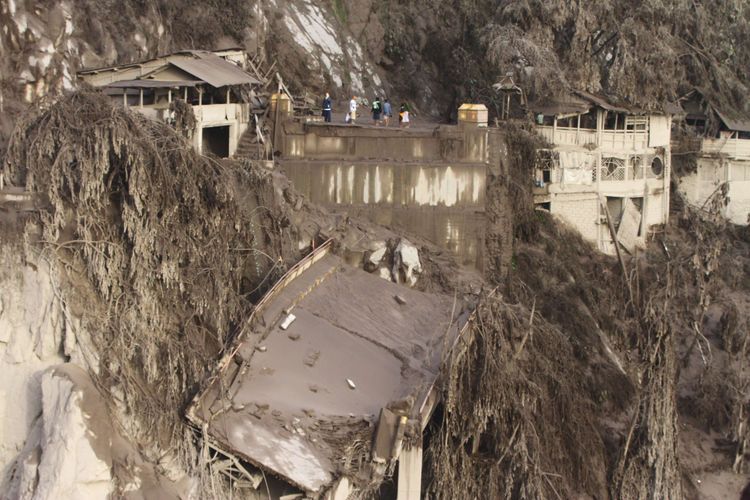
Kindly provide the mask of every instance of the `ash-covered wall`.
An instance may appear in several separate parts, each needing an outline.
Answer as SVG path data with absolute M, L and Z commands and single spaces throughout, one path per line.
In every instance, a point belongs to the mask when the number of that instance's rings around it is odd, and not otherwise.
M 485 213 L 488 172 L 499 171 L 506 150 L 502 132 L 496 128 L 444 125 L 410 130 L 327 125 L 289 121 L 284 124 L 279 165 L 298 190 L 312 201 L 332 210 L 352 216 L 365 216 L 373 222 L 419 235 L 445 248 L 455 255 L 462 264 L 483 269 L 487 220 Z

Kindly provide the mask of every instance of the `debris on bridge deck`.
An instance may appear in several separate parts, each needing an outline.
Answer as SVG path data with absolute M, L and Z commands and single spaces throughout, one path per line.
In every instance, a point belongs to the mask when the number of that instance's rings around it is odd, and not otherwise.
M 378 483 L 393 460 L 397 459 L 403 442 L 421 442 L 421 433 L 436 403 L 435 385 L 444 351 L 452 345 L 467 316 L 451 297 L 424 293 L 389 282 L 346 264 L 324 246 L 296 266 L 268 293 L 255 310 L 233 352 L 225 357 L 188 412 L 192 422 L 204 429 L 219 447 L 277 476 L 311 496 L 317 497 L 345 482 L 352 490 Z

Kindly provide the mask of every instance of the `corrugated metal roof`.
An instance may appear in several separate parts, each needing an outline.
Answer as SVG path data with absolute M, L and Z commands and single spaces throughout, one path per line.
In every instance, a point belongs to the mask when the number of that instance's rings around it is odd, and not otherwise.
M 730 130 L 740 131 L 745 132 L 750 132 L 750 120 L 747 120 L 732 118 L 725 113 L 723 113 L 714 107 L 715 111 L 719 117 Z
M 529 107 L 533 113 L 540 113 L 547 116 L 558 115 L 562 115 L 574 113 L 585 114 L 591 109 L 591 105 L 582 99 L 572 95 L 561 98 L 552 99 L 539 102 L 531 103 Z
M 185 87 L 194 87 L 204 82 L 200 80 L 178 80 L 170 81 L 146 79 L 140 80 L 126 80 L 118 81 L 105 85 L 109 88 L 162 88 Z
M 190 51 L 184 55 L 167 58 L 168 63 L 192 75 L 216 88 L 231 85 L 236 85 L 247 84 L 256 85 L 260 83 L 257 79 L 246 72 L 236 65 L 219 57 L 212 53 L 204 51 Z
M 583 99 L 590 102 L 595 105 L 609 111 L 624 113 L 635 113 L 639 111 L 632 108 L 628 108 L 614 105 L 609 102 L 604 98 L 584 91 L 575 90 L 574 93 Z

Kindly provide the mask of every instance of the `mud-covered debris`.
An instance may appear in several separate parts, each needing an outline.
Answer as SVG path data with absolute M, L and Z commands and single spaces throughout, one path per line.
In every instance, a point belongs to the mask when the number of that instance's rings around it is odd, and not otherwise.
M 402 283 L 412 287 L 416 285 L 419 274 L 422 272 L 422 266 L 419 257 L 418 249 L 406 239 L 401 239 L 394 251 L 393 266 L 392 270 L 393 280 L 398 283 Z
M 321 353 L 319 350 L 313 350 L 306 355 L 304 362 L 304 364 L 311 368 L 314 367 L 320 357 Z
M 405 299 L 400 295 L 395 295 L 394 298 L 397 303 L 401 305 L 405 305 L 407 303 Z

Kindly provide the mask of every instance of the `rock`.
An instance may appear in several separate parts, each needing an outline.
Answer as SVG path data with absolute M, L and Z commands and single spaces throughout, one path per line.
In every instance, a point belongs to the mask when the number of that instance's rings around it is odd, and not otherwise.
M 364 266 L 365 270 L 369 272 L 373 272 L 380 268 L 386 255 L 387 251 L 387 247 L 385 242 L 381 241 L 376 244 L 376 248 L 368 253 L 365 259 Z
M 405 305 L 406 304 L 406 300 L 401 296 L 399 295 L 395 295 L 394 298 L 397 303 L 401 305 Z
M 66 340 L 75 345 L 74 329 L 66 325 L 62 306 L 54 291 L 51 271 L 45 260 L 37 261 L 30 256 L 25 262 L 21 257 L 20 252 L 3 242 L 0 246 L 0 379 L 0 455 L 0 483 L 29 438 L 42 407 L 40 380 L 44 370 L 66 360 L 61 352 Z
M 411 287 L 415 286 L 420 272 L 423 271 L 419 257 L 418 249 L 406 239 L 401 239 L 394 251 L 394 259 L 392 273 L 394 282 L 405 284 Z
M 17 463 L 11 483 L 11 489 L 21 498 L 47 499 L 64 498 L 77 498 L 106 499 L 113 493 L 112 470 L 113 459 L 110 446 L 114 432 L 105 407 L 100 400 L 87 374 L 79 368 L 69 364 L 46 371 L 42 377 L 42 416 L 27 442 L 24 452 Z M 37 480 L 29 481 L 30 476 Z

